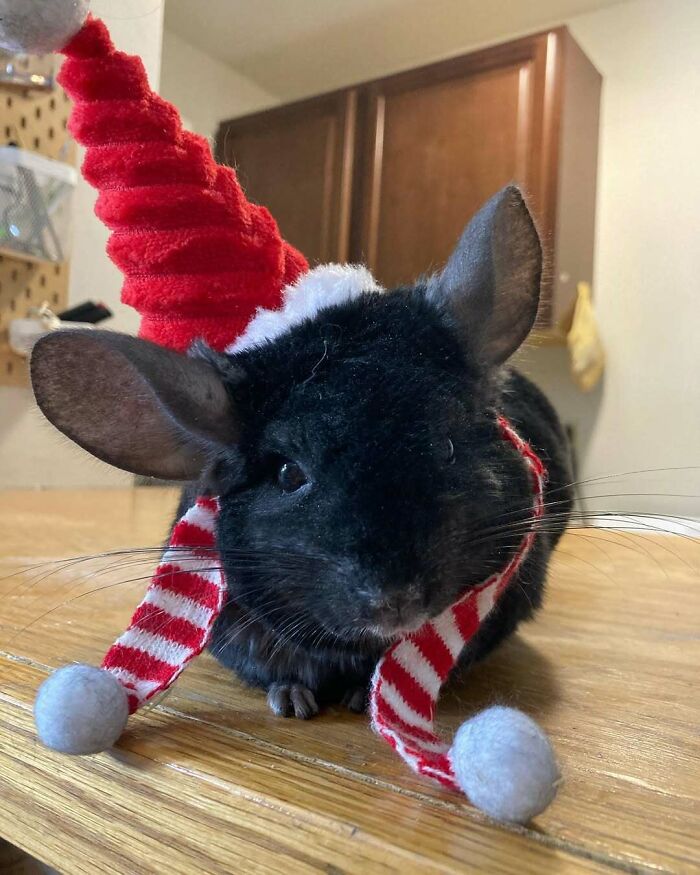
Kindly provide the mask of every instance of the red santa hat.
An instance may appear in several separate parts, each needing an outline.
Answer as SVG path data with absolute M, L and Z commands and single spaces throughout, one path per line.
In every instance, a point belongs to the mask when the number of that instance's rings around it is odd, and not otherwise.
M 111 231 L 107 253 L 124 275 L 122 300 L 142 314 L 140 336 L 182 352 L 198 337 L 219 351 L 243 331 L 258 307 L 277 308 L 282 290 L 308 268 L 303 256 L 283 240 L 268 210 L 248 202 L 232 169 L 215 164 L 207 140 L 183 129 L 177 109 L 150 90 L 141 59 L 116 51 L 103 22 L 91 18 L 63 49 L 66 58 L 58 79 L 74 103 L 68 129 L 87 149 L 82 171 L 86 179 L 99 190 L 95 212 Z

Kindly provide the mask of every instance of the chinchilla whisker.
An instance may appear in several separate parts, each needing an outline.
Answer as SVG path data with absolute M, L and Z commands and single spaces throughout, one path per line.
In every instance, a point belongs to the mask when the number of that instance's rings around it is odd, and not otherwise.
M 19 572 L 14 572 L 6 577 L 13 577 L 17 573 L 26 573 L 36 570 L 42 569 L 48 566 L 60 566 L 57 570 L 62 572 L 63 566 L 68 567 L 74 564 L 78 564 L 91 561 L 95 561 L 114 557 L 127 556 L 138 553 L 151 552 L 155 554 L 164 550 L 162 546 L 151 548 L 128 548 L 92 554 L 52 559 L 44 562 L 22 567 Z M 2 580 L 8 578 L 0 578 Z
M 580 486 L 585 486 L 595 483 L 638 475 L 660 473 L 700 470 L 700 466 L 677 466 L 673 467 L 641 469 L 630 471 L 613 473 L 585 479 L 572 480 L 560 486 L 548 488 L 548 495 L 552 496 Z M 446 500 L 459 500 L 464 493 L 453 493 L 445 497 Z M 585 495 L 580 497 L 580 501 L 588 501 L 596 496 Z M 529 504 L 523 504 L 522 508 L 513 511 L 513 514 L 529 508 Z M 650 493 L 649 496 L 657 497 L 666 495 L 673 497 L 665 492 L 656 494 Z M 697 495 L 680 495 L 679 497 L 686 497 L 697 498 Z M 567 503 L 571 500 L 565 497 L 560 503 Z M 478 522 L 481 517 L 477 516 L 473 522 Z
M 104 559 L 145 555 L 144 561 L 148 561 L 150 555 L 159 558 L 164 552 L 175 553 L 198 553 L 202 559 L 205 554 L 222 558 L 244 559 L 250 556 L 271 556 L 276 557 L 283 556 L 293 561 L 298 558 L 302 561 L 313 559 L 320 562 L 328 562 L 327 558 L 317 554 L 291 552 L 288 547 L 281 546 L 257 550 L 253 550 L 249 548 L 238 550 L 227 549 L 223 550 L 217 547 L 205 547 L 196 544 L 174 545 L 165 545 L 161 544 L 156 546 L 138 547 L 132 547 L 77 556 L 58 558 L 23 566 L 20 570 L 1 577 L 0 582 L 14 576 L 18 573 L 26 574 L 35 570 L 42 570 L 48 566 L 66 566 Z
M 689 471 L 700 470 L 700 466 L 675 466 L 673 467 L 666 467 L 642 469 L 631 470 L 622 472 L 615 472 L 584 479 L 580 479 L 572 480 L 557 487 L 551 488 L 547 491 L 551 495 L 579 487 L 601 482 L 622 478 L 648 474 L 664 474 L 674 472 L 685 472 Z
M 684 493 L 680 494 L 664 493 L 628 492 L 630 493 L 610 493 L 586 496 L 582 501 L 583 505 L 597 500 L 626 497 L 637 498 L 683 498 L 696 499 L 700 496 Z M 484 517 L 472 521 L 472 527 L 482 523 L 488 523 L 479 527 L 481 531 L 485 531 L 501 523 L 505 524 L 514 517 L 526 515 L 526 519 L 532 519 L 531 506 L 518 506 L 489 519 Z M 551 511 L 551 509 L 564 506 L 566 509 L 564 517 L 570 514 L 572 521 L 586 514 L 601 517 L 607 514 L 616 515 L 622 517 L 625 513 L 616 514 L 612 511 L 604 511 L 575 506 L 569 511 L 568 506 L 570 502 L 567 498 L 559 500 L 549 500 L 543 503 L 545 510 Z M 663 514 L 645 514 L 639 511 L 639 516 L 663 517 Z M 674 519 L 677 515 L 667 515 L 669 519 Z M 552 518 L 552 514 L 548 513 L 546 518 Z M 679 520 L 684 519 L 677 516 Z
M 25 586 L 25 593 L 33 589 L 46 580 L 49 576 L 45 576 L 40 579 L 31 581 L 28 585 L 22 580 L 7 596 L 15 594 Z M 84 575 L 71 584 L 67 594 L 71 594 L 89 579 L 95 575 Z M 38 603 L 43 601 L 46 593 L 38 592 L 26 607 L 29 608 Z M 57 609 L 64 604 L 68 604 L 73 598 L 66 599 L 60 604 L 51 610 Z M 103 587 L 99 587 L 91 591 L 95 592 L 110 585 L 108 584 Z M 133 581 L 127 580 L 125 581 L 120 581 L 117 583 L 128 583 Z M 149 578 L 134 578 L 134 580 L 147 579 Z
M 3 579 L 8 580 L 16 576 L 20 576 L 21 580 L 17 586 L 5 594 L 5 598 L 13 594 L 22 587 L 30 589 L 48 580 L 53 574 L 62 573 L 83 561 L 87 561 L 82 559 L 61 560 L 63 567 L 59 568 L 51 567 L 45 572 L 47 565 L 52 566 L 58 563 L 42 563 L 41 568 L 41 572 L 31 576 L 28 583 L 26 579 L 28 575 L 22 568 L 13 572 Z
M 58 604 L 43 612 L 37 617 L 33 618 L 31 622 L 20 629 L 16 630 L 5 646 L 11 646 L 14 641 L 20 636 L 28 631 L 44 619 L 56 611 L 61 609 L 75 602 L 105 590 L 144 580 L 150 579 L 150 575 L 146 577 L 137 577 L 101 585 L 63 600 Z M 268 603 L 273 604 L 275 599 L 271 598 Z M 256 619 L 252 617 L 252 622 Z
M 616 492 L 591 495 L 587 495 L 580 500 L 582 504 L 603 499 L 624 498 L 682 498 L 695 499 L 700 498 L 698 494 L 663 492 L 659 493 L 643 492 Z M 531 515 L 531 504 L 522 504 L 502 513 L 492 519 L 496 521 L 506 521 L 516 515 L 525 514 Z M 571 503 L 569 498 L 548 500 L 543 503 L 543 508 L 547 510 L 556 507 L 567 506 Z M 586 512 L 595 513 L 593 509 L 588 511 L 584 508 L 573 507 L 570 512 L 573 517 L 578 513 Z M 448 500 L 459 500 L 463 495 L 455 493 L 444 497 Z M 481 517 L 473 520 L 472 525 L 482 522 L 489 522 L 489 518 Z M 614 513 L 612 510 L 606 513 Z M 657 516 L 653 513 L 649 516 Z M 600 510 L 601 514 L 606 512 Z
M 483 543 L 497 543 L 499 538 L 520 534 L 521 536 L 531 532 L 539 534 L 560 534 L 562 527 L 555 524 L 556 520 L 543 520 L 532 519 L 507 526 L 503 526 L 494 531 L 472 533 L 467 543 L 472 548 Z M 575 527 L 568 530 L 569 534 L 575 536 L 583 529 L 598 533 L 613 532 L 627 536 L 639 533 L 656 533 L 665 534 L 669 533 L 669 529 L 660 524 L 655 525 L 649 522 L 647 515 L 640 515 L 643 519 L 629 519 L 625 524 L 625 528 L 600 526 L 598 522 L 599 514 L 592 514 L 590 519 L 580 518 L 573 521 Z M 688 539 L 690 543 L 697 544 L 696 537 L 679 535 Z
M 622 493 L 594 494 L 583 496 L 577 505 L 572 508 L 572 513 L 583 512 L 597 512 L 594 503 L 601 499 L 624 498 L 675 498 L 697 500 L 700 495 L 689 493 L 655 492 L 626 492 Z M 606 511 L 597 511 L 606 514 L 623 516 L 627 513 L 644 515 L 644 511 L 615 511 L 611 509 Z M 545 508 L 562 506 L 566 504 L 566 500 L 556 500 L 543 503 Z M 677 516 L 672 514 L 659 513 L 651 511 L 648 516 Z M 682 515 L 678 516 L 682 519 Z
M 638 537 L 633 537 L 634 535 L 647 533 L 651 534 L 656 533 L 660 533 L 667 534 L 666 530 L 660 529 L 654 529 L 650 530 L 639 528 L 632 531 L 621 531 L 610 529 L 602 529 L 603 532 L 612 532 L 617 538 L 617 546 L 626 546 L 633 551 L 636 550 L 646 554 L 667 576 L 667 572 L 663 567 L 660 562 L 653 554 L 646 542 Z M 683 556 L 673 549 L 669 544 L 662 541 L 655 541 L 654 546 L 658 549 L 673 557 L 692 571 L 696 570 L 692 564 Z M 697 544 L 696 540 L 685 535 L 681 535 L 682 538 L 691 542 Z M 625 545 L 620 545 L 619 538 L 623 538 L 628 543 Z M 603 540 L 611 540 L 603 538 Z
M 331 632 L 321 625 L 318 630 L 311 643 L 311 648 L 313 649 L 322 647 L 327 642 L 331 645 L 337 641 L 337 637 Z
M 289 644 L 294 644 L 294 636 L 302 632 L 310 634 L 316 632 L 316 628 L 312 623 L 312 621 L 308 614 L 302 611 L 299 616 L 297 621 L 291 628 L 287 628 L 284 633 Z
M 515 582 L 529 604 L 531 609 L 535 611 L 535 606 L 529 593 L 527 589 L 522 580 L 516 579 Z
M 274 633 L 276 640 L 265 663 L 269 665 L 276 656 L 281 652 L 282 648 L 293 641 L 289 636 L 295 631 L 308 626 L 308 621 L 298 609 L 291 616 L 281 627 L 275 628 Z
M 5 593 L 5 597 L 11 596 L 21 589 L 27 590 L 44 582 L 55 573 L 66 575 L 75 565 L 97 559 L 117 558 L 96 569 L 90 569 L 81 575 L 80 580 L 98 577 L 128 568 L 154 563 L 155 556 L 149 555 L 133 558 L 135 552 L 152 553 L 151 549 L 147 551 L 115 551 L 65 560 L 59 560 L 55 563 L 42 563 L 43 569 L 48 564 L 61 566 L 57 568 L 50 568 L 48 572 L 35 576 L 27 580 L 28 575 L 25 569 L 16 570 L 2 579 L 8 580 L 14 577 L 20 578 L 17 585 Z M 301 571 L 308 570 L 311 565 L 318 565 L 318 561 L 303 555 L 293 556 L 281 553 L 241 551 L 236 557 L 236 565 L 244 569 L 267 571 L 272 567 L 278 570 Z M 199 564 L 205 556 L 184 555 L 189 553 L 188 548 L 182 548 L 183 557 L 177 563 L 185 570 L 193 563 Z M 220 557 L 213 549 L 210 553 L 212 559 Z M 157 552 L 162 553 L 162 547 Z M 218 566 L 212 566 L 211 571 Z
M 669 534 L 675 533 L 674 526 L 678 523 L 691 529 L 696 525 L 693 520 L 684 521 L 676 515 L 662 516 L 658 514 L 602 514 L 598 511 L 578 512 L 571 514 L 567 511 L 559 513 L 548 513 L 544 518 L 530 517 L 514 520 L 494 526 L 475 529 L 469 527 L 469 533 L 472 537 L 485 538 L 497 537 L 504 532 L 510 534 L 516 532 L 561 532 L 567 521 L 572 528 L 590 528 L 602 531 L 645 531 Z M 697 540 L 691 536 L 690 541 Z M 686 533 L 678 532 L 681 536 Z M 604 526 L 603 522 L 610 522 Z
M 211 648 L 212 654 L 218 656 L 223 653 L 227 646 L 235 642 L 236 638 L 257 622 L 259 622 L 259 618 L 255 616 L 249 616 L 243 623 L 236 625 L 232 625 L 221 638 L 216 642 L 216 646 Z
M 310 649 L 315 650 L 320 648 L 327 634 L 324 628 L 321 626 L 316 632 L 311 639 L 309 645 Z
M 623 472 L 615 472 L 590 478 L 573 480 L 563 485 L 550 490 L 550 494 L 552 494 L 568 489 L 584 486 L 603 481 L 626 477 L 649 474 L 664 474 L 674 472 L 685 472 L 689 471 L 700 470 L 700 466 L 677 466 L 673 467 L 664 467 L 632 470 Z
M 32 628 L 38 623 L 56 611 L 84 598 L 102 591 L 133 582 L 132 580 L 128 580 L 104 584 L 101 586 L 78 594 L 65 599 L 58 604 L 53 606 L 36 617 L 28 624 L 19 630 L 15 630 L 15 634 L 8 640 L 5 646 L 11 646 L 18 637 Z
M 161 576 L 167 576 L 171 572 L 165 572 L 161 575 L 150 575 L 134 577 L 110 583 L 106 583 L 65 599 L 60 604 L 56 605 L 33 620 L 30 626 L 47 616 L 54 611 L 59 609 L 75 601 L 117 586 L 123 586 L 129 584 L 156 579 Z M 68 593 L 74 592 L 85 580 L 81 580 L 76 583 L 72 584 Z M 42 597 L 40 596 L 31 601 L 28 608 Z M 22 634 L 28 627 L 18 630 L 17 635 Z
M 673 514 L 662 514 L 638 512 L 630 512 L 622 513 L 592 509 L 591 510 L 575 508 L 569 512 L 568 508 L 559 513 L 548 512 L 543 519 L 536 519 L 530 511 L 523 519 L 507 520 L 508 514 L 501 514 L 494 518 L 492 524 L 478 527 L 472 530 L 482 534 L 487 534 L 496 532 L 501 528 L 513 530 L 520 525 L 525 526 L 529 524 L 535 525 L 539 523 L 543 524 L 557 520 L 574 523 L 584 520 L 602 520 L 606 518 L 619 522 L 631 521 L 641 527 L 649 524 L 649 520 L 666 520 L 670 522 L 687 522 L 690 529 L 694 525 L 698 525 L 696 521 Z M 634 497 L 648 497 L 643 494 L 635 494 Z M 618 496 L 597 496 L 601 498 Z M 552 503 L 551 507 L 557 506 L 556 502 Z
M 337 637 L 332 635 L 332 634 L 322 626 L 319 627 L 316 633 L 312 638 L 310 643 L 307 648 L 313 651 L 317 649 L 322 649 L 327 641 L 329 646 L 331 646 L 337 642 Z M 300 651 L 302 646 L 301 642 L 298 642 L 295 647 L 290 658 L 293 660 Z
M 570 565 L 582 565 L 592 570 L 606 578 L 609 582 L 614 584 L 615 580 L 611 573 L 599 565 L 594 561 L 585 559 L 584 557 L 561 548 L 558 548 L 554 555 L 556 560 L 570 560 Z M 660 566 L 661 570 L 665 577 L 668 577 L 668 572 Z
M 656 514 L 652 515 L 644 513 L 634 514 L 603 513 L 590 511 L 585 513 L 577 513 L 571 521 L 574 527 L 592 529 L 602 532 L 610 531 L 630 534 L 637 533 L 662 534 L 673 534 L 690 544 L 696 546 L 700 545 L 695 531 L 700 532 L 695 521 L 691 520 L 686 520 L 676 515 L 664 515 Z M 686 529 L 690 529 L 692 533 L 677 530 L 679 525 Z M 546 521 L 539 524 L 544 528 Z M 610 525 L 601 523 L 609 521 Z M 535 531 L 541 530 L 535 526 Z
M 216 657 L 222 654 L 226 647 L 231 643 L 247 628 L 255 622 L 252 617 L 248 617 L 241 625 L 232 625 L 220 639 L 216 641 L 216 646 L 210 645 L 211 652 Z
M 606 559 L 609 558 L 609 554 L 602 548 L 598 541 L 603 540 L 603 543 L 610 543 L 607 539 L 600 539 L 596 538 L 594 533 L 589 534 L 582 532 L 569 532 L 567 536 L 571 537 L 584 539 L 597 549 Z M 521 540 L 505 543 L 497 542 L 497 546 L 503 549 L 515 551 L 521 545 Z M 492 561 L 493 567 L 500 567 L 503 561 L 496 557 Z M 557 556 L 565 554 L 561 547 L 557 547 Z M 633 546 L 624 544 L 622 546 L 626 549 L 635 549 Z
M 601 550 L 600 543 L 614 543 L 620 548 L 626 549 L 637 554 L 643 554 L 656 564 L 661 572 L 667 577 L 668 572 L 649 548 L 645 542 L 635 535 L 649 532 L 648 528 L 640 528 L 632 532 L 613 529 L 602 529 L 597 526 L 585 526 L 586 532 L 580 530 L 568 530 L 568 537 L 581 538 L 592 543 L 599 542 L 596 546 Z M 669 545 L 655 541 L 653 546 L 668 553 L 691 570 L 695 570 L 685 557 L 676 552 Z M 512 543 L 503 546 L 498 539 L 502 537 L 517 535 L 519 532 L 504 532 L 499 536 L 490 536 L 477 543 L 495 543 L 505 548 L 517 549 L 518 544 Z M 531 530 L 541 534 L 560 534 L 560 528 L 549 529 L 539 526 Z M 558 547 L 556 555 L 563 553 L 562 547 Z M 524 531 L 520 530 L 521 536 Z M 663 532 L 664 530 L 654 530 Z
M 215 656 L 221 654 L 227 646 L 234 642 L 236 638 L 249 628 L 256 623 L 260 623 L 264 618 L 264 610 L 276 603 L 277 599 L 273 597 L 257 606 L 257 610 L 248 612 L 246 617 L 243 622 L 231 624 L 231 626 L 217 643 L 215 648 L 212 648 L 212 652 Z M 235 599 L 228 599 L 227 605 L 235 602 Z
M 490 531 L 473 531 L 464 542 L 466 547 L 474 548 L 483 544 L 498 544 L 500 539 L 518 534 L 522 536 L 530 532 L 542 534 L 560 534 L 562 526 L 551 525 L 555 520 L 550 517 L 540 520 L 531 518 L 495 528 Z M 638 539 L 631 541 L 630 536 L 635 533 L 654 532 L 664 533 L 669 530 L 662 525 L 654 525 L 649 522 L 649 516 L 645 514 L 640 515 L 640 519 L 631 518 L 626 525 L 631 531 L 599 526 L 600 513 L 590 513 L 587 518 L 584 514 L 575 514 L 576 518 L 570 522 L 579 527 L 579 531 L 569 529 L 569 536 L 580 536 L 580 527 L 596 533 L 614 532 L 631 543 L 637 551 L 644 550 Z M 679 556 L 666 544 L 655 544 L 666 550 L 692 568 L 684 558 Z M 566 521 L 568 514 L 564 513 L 560 515 L 562 522 Z M 691 543 L 697 544 L 697 539 L 686 536 Z M 674 522 L 678 517 L 670 516 Z M 615 515 L 615 519 L 619 519 L 619 515 Z
M 262 622 L 266 628 L 274 627 L 274 610 L 279 608 L 279 597 L 274 595 L 262 603 L 258 602 L 251 607 L 245 609 L 248 615 L 243 623 L 233 623 L 231 629 L 227 630 L 212 652 L 220 653 L 239 635 L 253 623 Z M 285 618 L 286 626 L 274 629 L 274 635 L 279 639 L 280 635 L 284 640 L 289 633 L 288 629 L 300 616 L 297 611 L 291 618 Z M 259 591 L 268 591 L 271 584 L 276 593 L 278 586 L 284 583 L 283 578 L 271 581 L 267 579 L 264 585 L 259 587 Z M 245 591 L 249 595 L 253 593 L 248 586 Z M 308 623 L 308 617 L 304 621 Z
M 275 629 L 274 633 L 278 639 L 278 643 L 292 642 L 294 633 L 302 629 L 308 628 L 309 624 L 309 619 L 305 614 L 302 609 L 297 609 L 286 622 L 280 627 Z
M 518 536 L 522 537 L 530 533 L 560 535 L 566 523 L 571 527 L 567 530 L 570 537 L 580 536 L 581 528 L 599 535 L 606 532 L 617 532 L 622 537 L 630 538 L 633 534 L 653 533 L 664 534 L 676 531 L 671 524 L 678 522 L 679 517 L 670 515 L 667 520 L 663 519 L 653 522 L 648 514 L 641 514 L 637 517 L 628 514 L 624 520 L 617 514 L 612 515 L 611 521 L 617 522 L 617 526 L 601 525 L 601 514 L 593 512 L 587 514 L 577 513 L 571 518 L 567 511 L 560 514 L 549 514 L 543 519 L 530 518 L 522 520 L 518 520 L 492 527 L 466 531 L 461 538 L 453 533 L 453 539 L 463 544 L 465 549 L 471 549 L 490 544 L 497 546 L 505 539 Z M 694 545 L 698 544 L 697 537 L 684 533 L 678 533 L 680 537 Z M 657 544 L 662 549 L 671 551 L 669 545 Z M 638 539 L 633 542 L 639 550 Z
M 266 665 L 270 665 L 274 660 L 282 651 L 286 647 L 288 647 L 291 642 L 287 639 L 286 629 L 292 630 L 292 626 L 289 625 L 283 629 L 275 629 L 274 636 L 274 643 L 268 654 L 266 661 Z

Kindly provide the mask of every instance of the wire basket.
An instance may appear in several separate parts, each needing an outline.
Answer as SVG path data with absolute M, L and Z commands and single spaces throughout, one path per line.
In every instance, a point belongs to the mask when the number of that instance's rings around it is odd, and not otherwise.
M 0 147 L 0 253 L 30 260 L 59 262 L 67 259 L 70 237 L 72 197 L 77 180 L 77 171 L 71 166 L 16 147 Z

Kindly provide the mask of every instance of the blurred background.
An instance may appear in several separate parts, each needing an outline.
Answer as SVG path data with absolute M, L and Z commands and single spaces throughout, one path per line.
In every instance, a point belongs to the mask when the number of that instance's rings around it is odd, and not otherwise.
M 548 264 L 539 323 L 517 363 L 549 394 L 572 436 L 583 494 L 597 497 L 600 510 L 700 517 L 700 303 L 700 172 L 696 160 L 700 130 L 700 7 L 696 0 L 493 0 L 198 0 L 96 0 L 92 8 L 107 21 L 117 46 L 144 59 L 152 84 L 179 108 L 188 128 L 209 137 L 218 159 L 236 166 L 250 197 L 270 207 L 286 237 L 313 261 L 366 261 L 384 284 L 404 282 L 441 265 L 474 209 L 512 178 L 525 187 L 547 246 Z M 0 240 L 0 488 L 132 486 L 133 477 L 106 467 L 63 440 L 34 408 L 18 337 L 10 344 L 11 323 L 21 319 L 50 320 L 42 305 L 69 321 L 85 301 L 100 305 L 113 314 L 103 327 L 136 332 L 137 315 L 119 302 L 120 276 L 105 255 L 106 232 L 93 215 L 94 194 L 87 184 L 52 164 L 33 164 L 26 152 L 69 166 L 80 160 L 64 129 L 67 106 L 45 59 L 28 59 L 24 70 L 6 65 L 0 93 L 1 196 L 7 233 Z M 24 192 L 36 226 L 25 238 L 16 203 Z M 72 247 L 62 239 L 69 224 Z

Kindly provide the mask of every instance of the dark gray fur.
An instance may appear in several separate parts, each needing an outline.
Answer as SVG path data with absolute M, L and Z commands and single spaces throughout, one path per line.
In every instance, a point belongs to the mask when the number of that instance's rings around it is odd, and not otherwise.
M 537 310 L 542 262 L 538 235 L 519 191 L 511 186 L 494 197 L 470 223 L 444 271 L 427 282 L 377 295 L 370 292 L 344 305 L 328 308 L 269 343 L 231 357 L 200 347 L 187 359 L 138 341 L 100 332 L 59 333 L 39 343 L 31 365 L 35 391 L 42 410 L 65 433 L 98 456 L 124 468 L 161 477 L 198 476 L 183 493 L 180 514 L 202 490 L 221 496 L 218 544 L 231 598 L 215 625 L 211 652 L 247 682 L 265 689 L 275 712 L 310 717 L 324 702 L 341 701 L 360 708 L 375 663 L 396 630 L 410 628 L 443 610 L 468 588 L 505 564 L 532 523 L 532 485 L 520 455 L 498 435 L 497 416 L 504 413 L 544 460 L 549 472 L 547 496 L 553 510 L 537 529 L 536 543 L 517 577 L 469 647 L 464 662 L 482 657 L 540 607 L 550 554 L 566 524 L 571 504 L 571 475 L 566 440 L 554 410 L 531 382 L 502 364 L 530 332 Z

